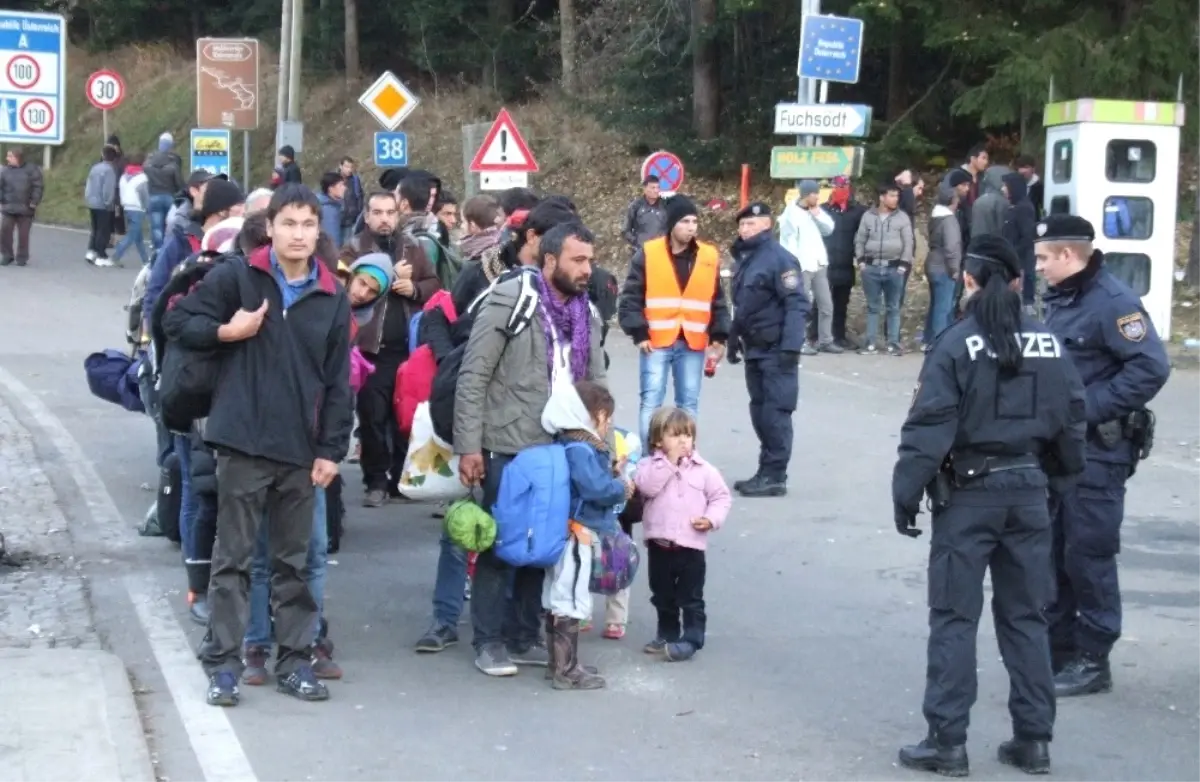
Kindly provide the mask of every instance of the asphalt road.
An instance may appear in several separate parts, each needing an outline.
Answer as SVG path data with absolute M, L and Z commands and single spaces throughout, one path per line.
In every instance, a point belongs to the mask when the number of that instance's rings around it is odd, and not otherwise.
M 895 766 L 896 747 L 922 736 L 927 536 L 913 542 L 892 529 L 888 486 L 900 422 L 909 401 L 920 358 L 823 356 L 805 360 L 788 499 L 736 501 L 728 525 L 714 536 L 709 556 L 709 643 L 692 663 L 652 663 L 639 651 L 654 629 L 643 576 L 635 589 L 629 636 L 619 643 L 586 636 L 583 652 L 609 676 L 608 691 L 576 694 L 550 691 L 538 671 L 499 681 L 475 672 L 467 643 L 436 656 L 417 656 L 410 647 L 428 623 L 439 526 L 424 505 L 363 510 L 355 466 L 351 471 L 347 538 L 330 568 L 327 611 L 345 675 L 326 704 L 302 704 L 266 688 L 245 688 L 241 707 L 226 712 L 203 705 L 204 678 L 190 651 L 201 631 L 183 617 L 185 581 L 177 550 L 167 542 L 135 535 L 156 477 L 151 422 L 89 396 L 81 368 L 84 355 L 106 347 L 123 347 L 123 309 L 136 268 L 99 270 L 83 263 L 85 236 L 69 230 L 37 229 L 31 267 L 0 269 L 0 398 L 33 433 L 87 575 L 95 632 L 129 666 L 161 776 L 171 779 L 373 780 L 394 779 L 917 779 L 920 775 Z M 1200 379 L 1192 370 L 1177 372 L 1154 406 L 1159 418 L 1158 447 L 1130 485 L 1121 561 L 1127 631 L 1113 655 L 1114 693 L 1061 703 L 1052 760 L 1058 779 L 1200 779 L 1200 629 L 1200 513 L 1197 488 L 1200 471 Z M 732 480 L 751 473 L 756 452 L 739 368 L 724 365 L 703 390 L 698 448 Z M 987 611 L 980 627 L 980 688 L 969 744 L 976 779 L 1012 778 L 995 760 L 995 746 L 1009 736 L 1006 680 Z M 620 424 L 636 421 L 636 357 L 618 336 L 612 371 Z

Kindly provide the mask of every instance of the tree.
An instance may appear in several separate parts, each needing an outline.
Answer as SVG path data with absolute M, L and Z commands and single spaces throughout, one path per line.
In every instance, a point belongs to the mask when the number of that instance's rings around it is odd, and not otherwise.
M 562 66 L 562 76 L 561 85 L 563 90 L 570 95 L 576 95 L 579 89 L 579 82 L 577 68 L 577 22 L 574 5 L 574 0 L 559 0 L 559 7 L 560 43 Z
M 345 17 L 344 38 L 345 77 L 347 85 L 352 85 L 357 82 L 360 76 L 359 45 L 358 17 L 357 0 L 344 0 L 344 11 Z
M 720 82 L 718 64 L 718 49 L 716 37 L 717 23 L 717 0 L 691 0 L 691 37 L 693 88 L 693 130 L 700 140 L 711 140 L 717 137 L 719 129 L 720 97 Z

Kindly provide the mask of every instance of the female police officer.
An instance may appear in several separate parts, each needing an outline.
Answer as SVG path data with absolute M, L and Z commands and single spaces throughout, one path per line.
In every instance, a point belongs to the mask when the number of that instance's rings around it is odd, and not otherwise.
M 1047 773 L 1055 707 L 1047 628 L 1042 610 L 1052 597 L 1051 531 L 1047 503 L 1048 483 L 1078 474 L 1084 466 L 1085 404 L 1081 379 L 1056 338 L 1040 322 L 1022 314 L 1020 261 L 1010 244 L 998 236 L 986 235 L 972 238 L 965 259 L 965 287 L 970 295 L 962 320 L 943 332 L 927 355 L 902 434 L 892 481 L 896 528 L 911 538 L 921 534 L 915 525 L 922 495 L 928 488 L 933 516 L 928 588 L 930 630 L 923 710 L 929 733 L 921 743 L 900 749 L 899 760 L 905 766 L 952 776 L 967 775 L 966 735 L 970 708 L 977 697 L 976 636 L 984 598 L 983 579 L 990 566 L 993 589 L 992 608 L 999 647 L 1011 681 L 1009 704 L 1015 738 L 1000 745 L 999 760 L 1029 773 Z

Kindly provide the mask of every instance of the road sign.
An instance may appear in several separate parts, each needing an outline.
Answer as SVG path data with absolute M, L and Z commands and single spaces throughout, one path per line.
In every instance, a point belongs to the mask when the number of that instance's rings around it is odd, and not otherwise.
M 803 78 L 849 83 L 857 83 L 859 79 L 864 23 L 860 19 L 809 14 L 803 17 L 802 22 L 798 75 Z
M 100 70 L 91 74 L 87 80 L 85 90 L 88 100 L 95 108 L 105 111 L 114 109 L 122 102 L 125 95 L 125 84 L 119 74 L 110 70 Z
M 399 131 L 391 132 L 375 132 L 374 137 L 374 164 L 379 167 L 403 167 L 408 166 L 408 146 L 406 133 Z
M 0 10 L 0 143 L 27 143 L 43 145 L 62 145 L 65 136 L 66 60 L 67 33 L 65 20 L 61 15 L 7 10 Z
M 490 128 L 470 165 L 470 171 L 476 173 L 536 173 L 540 168 L 508 111 L 503 107 Z
M 643 181 L 650 175 L 658 176 L 661 191 L 669 193 L 678 192 L 683 184 L 685 172 L 684 165 L 678 156 L 665 150 L 660 150 L 648 156 L 642 164 L 641 177 Z
M 204 169 L 215 175 L 231 175 L 231 134 L 229 130 L 217 129 L 192 129 L 190 133 L 190 171 Z
M 386 71 L 359 97 L 359 102 L 386 130 L 393 131 L 419 106 L 419 99 L 406 86 L 403 82 L 390 71 Z
M 480 189 L 484 191 L 501 191 L 519 187 L 528 187 L 528 172 L 481 172 L 480 177 Z
M 200 128 L 224 128 L 234 130 L 257 130 L 260 118 L 259 43 L 256 39 L 242 38 L 233 39 L 201 38 L 196 40 L 197 95 L 197 122 Z
M 770 177 L 776 179 L 818 179 L 839 176 L 855 177 L 861 175 L 863 159 L 863 151 L 861 147 L 789 147 L 774 147 L 771 154 Z
M 781 103 L 776 106 L 774 132 L 778 134 L 857 137 L 868 136 L 872 115 L 871 106 L 861 105 L 817 104 L 810 105 L 790 103 Z

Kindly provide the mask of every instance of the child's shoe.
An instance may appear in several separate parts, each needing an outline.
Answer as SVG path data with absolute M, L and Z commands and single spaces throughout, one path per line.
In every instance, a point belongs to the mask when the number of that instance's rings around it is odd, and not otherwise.
M 686 641 L 665 644 L 665 653 L 667 661 L 676 662 L 690 660 L 695 654 L 697 650 L 693 643 Z
M 578 656 L 580 620 L 563 617 L 553 617 L 553 636 L 551 640 L 551 661 L 550 666 L 553 671 L 552 688 L 562 690 L 595 690 L 604 688 L 606 684 L 605 679 L 585 666 L 581 665 Z
M 620 640 L 624 638 L 625 634 L 625 628 L 622 624 L 611 623 L 606 625 L 602 635 L 603 638 L 613 640 Z
M 665 656 L 667 652 L 668 642 L 658 636 L 643 647 L 643 652 L 650 655 Z

